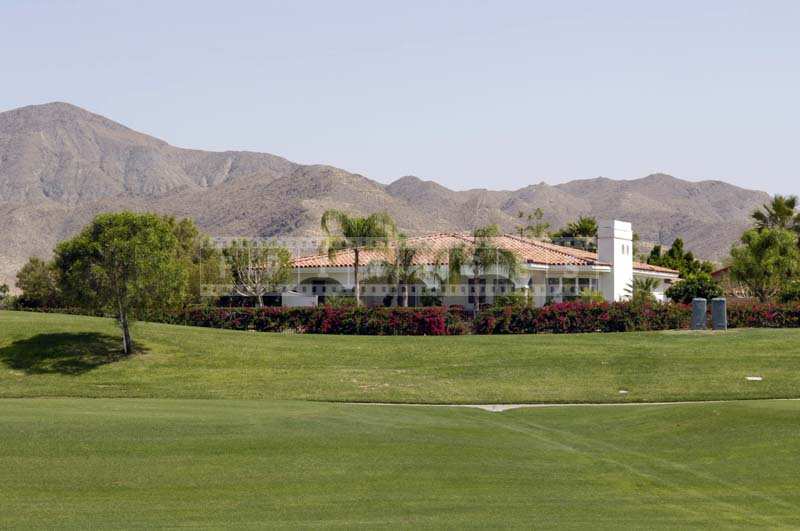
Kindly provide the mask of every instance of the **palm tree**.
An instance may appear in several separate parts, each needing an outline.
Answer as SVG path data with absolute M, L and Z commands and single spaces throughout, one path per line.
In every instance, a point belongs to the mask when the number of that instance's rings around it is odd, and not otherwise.
M 370 266 L 380 270 L 380 276 L 385 282 L 393 284 L 396 288 L 396 299 L 398 306 L 408 307 L 409 295 L 407 286 L 420 283 L 423 271 L 422 267 L 414 263 L 416 258 L 422 250 L 419 246 L 410 245 L 405 235 L 401 234 L 397 242 L 390 251 L 388 259 L 378 260 L 371 262 Z
M 518 258 L 513 252 L 496 245 L 494 239 L 496 232 L 493 227 L 474 230 L 473 234 L 474 242 L 472 246 L 464 244 L 448 249 L 448 259 L 449 279 L 452 284 L 459 281 L 461 277 L 461 271 L 465 267 L 471 270 L 473 284 L 475 291 L 475 313 L 479 312 L 480 308 L 479 280 L 481 276 L 494 268 L 495 272 L 503 272 L 509 278 L 514 276 L 518 268 Z
M 597 236 L 597 222 L 595 218 L 586 216 L 580 216 L 577 221 L 568 223 L 565 227 L 556 233 L 555 235 L 561 237 L 593 237 Z
M 800 233 L 800 215 L 796 211 L 798 200 L 797 196 L 788 196 L 776 195 L 769 204 L 764 204 L 761 209 L 754 211 L 751 216 L 755 221 L 756 228 L 760 231 L 766 229 L 785 229 Z
M 350 249 L 354 254 L 354 260 L 353 267 L 356 305 L 361 306 L 359 272 L 361 251 L 387 247 L 390 240 L 396 232 L 395 223 L 386 212 L 374 213 L 366 217 L 355 217 L 335 209 L 331 209 L 324 212 L 321 219 L 321 227 L 326 236 L 325 247 L 331 260 L 340 251 Z
M 570 222 L 563 228 L 551 235 L 555 239 L 560 239 L 560 244 L 592 251 L 596 251 L 596 245 L 593 240 L 597 237 L 598 224 L 595 218 L 586 216 L 580 216 L 577 221 Z
M 660 280 L 653 278 L 636 278 L 627 286 L 626 291 L 630 297 L 632 302 L 641 304 L 642 303 L 651 303 L 655 301 L 653 293 L 660 285 Z

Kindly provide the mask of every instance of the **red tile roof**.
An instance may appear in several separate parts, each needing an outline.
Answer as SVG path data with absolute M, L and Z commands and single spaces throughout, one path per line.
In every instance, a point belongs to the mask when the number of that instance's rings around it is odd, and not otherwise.
M 609 266 L 610 264 L 598 261 L 597 253 L 558 245 L 551 243 L 513 235 L 505 235 L 492 238 L 493 244 L 512 251 L 525 263 L 555 266 Z M 472 246 L 475 240 L 472 236 L 455 233 L 440 233 L 426 236 L 413 237 L 407 240 L 409 245 L 419 249 L 413 262 L 417 265 L 447 264 L 447 250 L 460 245 Z M 327 255 L 319 255 L 298 257 L 293 260 L 293 266 L 299 268 L 338 267 L 353 267 L 354 251 L 344 250 L 336 253 L 332 258 Z M 361 250 L 360 255 L 360 264 L 365 265 L 372 261 L 386 259 L 388 251 L 380 249 L 375 250 Z M 678 271 L 634 261 L 634 270 L 678 275 Z

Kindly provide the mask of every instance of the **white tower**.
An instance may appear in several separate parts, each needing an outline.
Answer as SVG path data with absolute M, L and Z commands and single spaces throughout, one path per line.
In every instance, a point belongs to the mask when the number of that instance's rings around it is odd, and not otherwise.
M 627 299 L 630 295 L 629 291 L 632 287 L 633 279 L 633 236 L 631 223 L 617 220 L 601 220 L 598 224 L 598 260 L 610 264 L 612 268 L 611 276 L 603 284 L 602 290 L 606 301 L 618 301 Z

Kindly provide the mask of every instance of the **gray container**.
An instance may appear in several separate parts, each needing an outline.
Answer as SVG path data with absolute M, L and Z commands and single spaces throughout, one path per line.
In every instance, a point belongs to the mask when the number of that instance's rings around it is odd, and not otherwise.
M 703 298 L 694 298 L 692 302 L 692 311 L 691 330 L 705 330 L 707 327 L 707 300 Z
M 712 308 L 712 326 L 713 330 L 727 330 L 728 326 L 727 319 L 727 307 L 725 298 L 715 298 L 711 300 Z

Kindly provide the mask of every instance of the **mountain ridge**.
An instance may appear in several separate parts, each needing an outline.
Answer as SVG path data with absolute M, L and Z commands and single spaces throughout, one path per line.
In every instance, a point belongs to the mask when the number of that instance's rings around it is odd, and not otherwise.
M 452 190 L 434 181 L 408 175 L 386 184 L 332 166 L 297 164 L 277 155 L 247 151 L 205 151 L 178 147 L 66 102 L 28 106 L 0 113 L 0 242 L 6 243 L 0 253 L 0 281 L 13 285 L 13 275 L 30 255 L 46 257 L 58 241 L 75 233 L 97 213 L 121 209 L 146 210 L 195 219 L 200 227 L 213 236 L 319 235 L 319 218 L 327 207 L 363 214 L 384 209 L 397 220 L 398 226 L 407 233 L 468 230 L 493 222 L 510 232 L 521 223 L 516 214 L 541 208 L 554 230 L 580 215 L 621 218 L 630 221 L 644 240 L 668 244 L 678 235 L 703 258 L 720 258 L 748 225 L 750 212 L 770 198 L 763 192 L 743 189 L 721 181 L 686 181 L 660 172 L 629 181 L 598 177 L 552 185 L 541 182 L 513 190 Z

